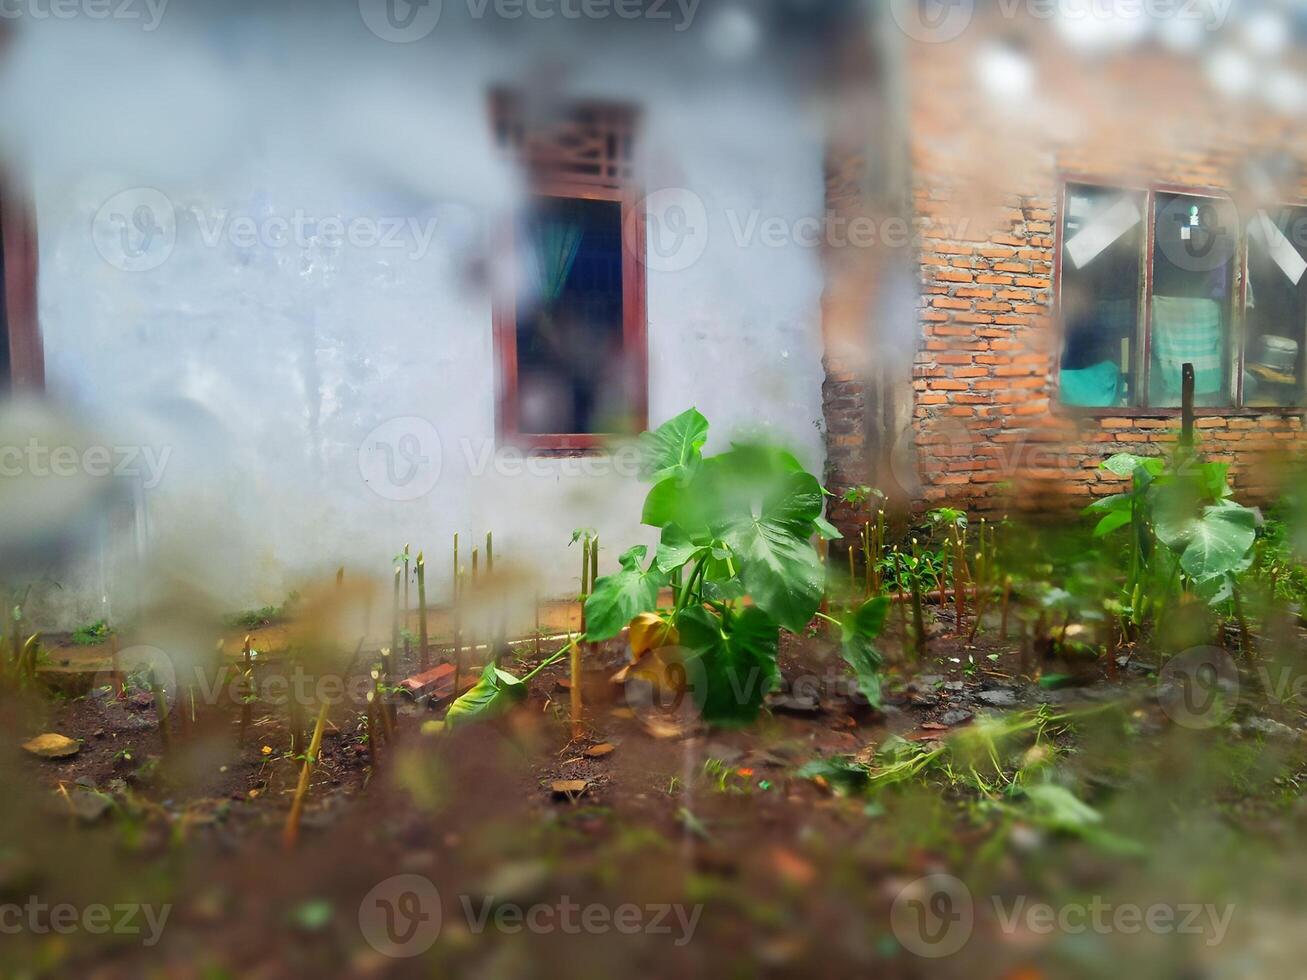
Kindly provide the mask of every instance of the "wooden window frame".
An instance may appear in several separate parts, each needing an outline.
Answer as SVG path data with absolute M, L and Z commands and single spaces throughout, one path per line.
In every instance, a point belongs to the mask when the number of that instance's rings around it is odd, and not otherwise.
M 595 433 L 530 433 L 521 431 L 517 346 L 517 301 L 519 283 L 514 279 L 495 291 L 492 308 L 496 388 L 496 435 L 499 443 L 531 450 L 569 454 L 598 451 L 616 437 L 634 435 L 648 426 L 647 284 L 646 279 L 647 220 L 644 193 L 638 184 L 628 177 L 583 179 L 559 176 L 546 167 L 536 166 L 529 157 L 515 161 L 528 170 L 528 196 L 615 202 L 620 206 L 620 229 L 622 296 L 623 383 L 628 386 L 628 413 L 634 431 Z M 519 255 L 518 227 L 512 221 L 503 222 L 495 241 L 501 255 Z M 500 91 L 492 95 L 492 111 L 498 116 L 509 97 Z M 635 114 L 618 106 L 618 111 Z
M 7 182 L 0 182 L 0 246 L 3 250 L 5 319 L 8 337 L 10 374 L 9 392 L 42 392 L 45 380 L 43 343 L 38 318 L 38 253 L 35 221 L 26 197 Z
M 1054 234 L 1053 305 L 1057 334 L 1057 367 L 1052 385 L 1052 402 L 1059 413 L 1074 417 L 1163 418 L 1181 417 L 1182 407 L 1148 405 L 1152 347 L 1151 298 L 1153 285 L 1154 243 L 1157 197 L 1158 193 L 1223 200 L 1229 202 L 1237 217 L 1235 253 L 1231 260 L 1237 280 L 1236 288 L 1231 290 L 1229 328 L 1223 365 L 1235 374 L 1229 381 L 1231 404 L 1223 406 L 1195 406 L 1196 417 L 1248 417 L 1268 415 L 1300 416 L 1307 413 L 1307 394 L 1303 394 L 1303 403 L 1295 406 L 1245 406 L 1243 373 L 1247 343 L 1244 319 L 1248 270 L 1247 229 L 1230 192 L 1217 187 L 1156 182 L 1148 183 L 1080 173 L 1059 174 Z M 1065 325 L 1062 315 L 1062 272 L 1067 191 L 1072 184 L 1143 193 L 1146 226 L 1141 254 L 1139 338 L 1136 345 L 1141 403 L 1127 406 L 1079 406 L 1063 404 L 1060 399 L 1061 359 L 1065 346 Z M 1283 206 L 1304 207 L 1304 202 L 1284 201 Z

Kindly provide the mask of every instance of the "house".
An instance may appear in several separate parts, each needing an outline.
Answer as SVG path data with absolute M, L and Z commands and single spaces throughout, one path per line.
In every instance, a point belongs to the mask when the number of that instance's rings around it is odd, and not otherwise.
M 881 270 L 910 269 L 911 288 L 884 286 L 880 301 L 865 289 L 868 262 L 837 257 L 828 294 L 826 412 L 831 486 L 873 483 L 919 507 L 953 504 L 982 512 L 1067 509 L 1120 489 L 1120 479 L 1097 467 L 1112 452 L 1160 453 L 1178 438 L 1181 364 L 1195 362 L 1197 429 L 1202 451 L 1229 464 L 1240 495 L 1260 503 L 1273 499 L 1288 476 L 1281 465 L 1302 447 L 1307 315 L 1307 230 L 1302 123 L 1307 87 L 1299 54 L 1304 22 L 1279 6 L 1029 4 L 935 5 L 889 4 L 882 22 L 893 69 L 882 87 L 895 101 L 903 157 L 888 169 L 904 174 L 893 189 L 916 232 L 911 263 L 880 260 Z M 885 165 L 847 135 L 828 167 L 828 208 L 834 215 L 874 214 L 877 200 L 865 192 L 867 172 Z M 904 352 L 889 365 L 868 363 L 867 352 Z M 847 526 L 859 517 L 844 507 L 836 514 Z M 883 48 L 867 52 L 867 62 L 887 61 Z
M 452 536 L 495 532 L 498 555 L 532 569 L 546 590 L 568 590 L 572 530 L 595 527 L 611 568 L 620 545 L 652 538 L 637 522 L 642 492 L 634 453 L 610 442 L 696 405 L 713 423 L 711 448 L 743 435 L 784 441 L 837 492 L 866 483 L 917 509 L 948 501 L 982 512 L 1074 507 L 1118 487 L 1097 464 L 1115 450 L 1159 452 L 1176 436 L 1178 365 L 1197 361 L 1203 448 L 1231 462 L 1242 493 L 1273 496 L 1279 459 L 1301 442 L 1306 314 L 1300 122 L 1305 86 L 1294 64 L 1294 24 L 1202 2 L 1125 18 L 1099 10 L 1077 20 L 1061 4 L 765 3 L 452 4 L 360 3 L 271 15 L 182 9 L 153 23 L 67 22 L 22 25 L 6 46 L 0 131 L 9 171 L 39 234 L 39 333 L 24 301 L 24 239 L 4 211 L 10 366 L 78 424 L 69 479 L 112 477 L 115 500 L 63 558 L 41 601 L 53 621 L 129 615 L 162 575 L 195 579 L 229 608 L 275 601 L 302 579 L 346 567 L 383 580 L 405 542 L 443 554 Z M 12 479 L 39 490 L 62 476 L 25 452 Z M 847 528 L 864 516 L 835 498 L 831 517 Z M 433 594 L 449 590 L 450 567 L 431 561 Z M 11 425 L 4 440 L 25 446 L 29 433 Z M 22 520 L 5 531 L 30 546 Z

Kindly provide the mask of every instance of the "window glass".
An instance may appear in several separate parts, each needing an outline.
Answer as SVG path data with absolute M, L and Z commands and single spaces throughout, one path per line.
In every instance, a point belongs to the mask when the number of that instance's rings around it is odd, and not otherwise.
M 1153 229 L 1152 288 L 1150 307 L 1149 406 L 1172 407 L 1181 405 L 1182 368 L 1185 363 L 1193 363 L 1195 378 L 1195 405 L 1219 406 L 1232 404 L 1230 385 L 1234 355 L 1230 327 L 1235 276 L 1238 224 L 1232 203 L 1226 199 L 1158 192 L 1155 197 Z
M 1064 404 L 1095 407 L 1137 404 L 1137 354 L 1145 193 L 1074 184 L 1067 187 L 1063 218 L 1063 245 L 1060 285 L 1064 344 L 1060 374 L 1060 397 Z
M 530 434 L 618 432 L 628 429 L 630 405 L 624 361 L 621 205 L 617 201 L 538 197 L 524 228 L 525 275 L 516 308 L 519 431 Z
M 1248 406 L 1291 406 L 1303 403 L 1303 365 L 1307 300 L 1307 208 L 1281 207 L 1257 212 L 1247 224 L 1248 272 L 1244 295 L 1245 311 L 1244 400 Z

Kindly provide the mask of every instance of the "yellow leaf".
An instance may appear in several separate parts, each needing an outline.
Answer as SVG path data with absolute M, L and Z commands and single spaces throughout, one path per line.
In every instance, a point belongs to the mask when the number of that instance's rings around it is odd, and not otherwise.
M 688 691 L 688 679 L 684 651 L 678 648 L 664 647 L 652 652 L 630 668 L 629 678 L 641 680 L 651 685 L 663 704 L 672 699 L 678 704 Z
M 33 754 L 47 758 L 63 758 L 76 754 L 80 748 L 80 743 L 61 734 L 53 733 L 45 733 L 23 744 L 23 748 Z
M 633 657 L 637 662 L 647 651 L 680 643 L 677 630 L 655 613 L 645 612 L 638 615 L 631 621 L 629 639 Z

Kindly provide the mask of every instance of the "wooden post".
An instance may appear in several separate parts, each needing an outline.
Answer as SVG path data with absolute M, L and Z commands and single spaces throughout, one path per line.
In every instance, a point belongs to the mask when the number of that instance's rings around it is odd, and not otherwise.
M 1193 364 L 1187 362 L 1182 365 L 1182 429 L 1180 439 L 1180 448 L 1186 453 L 1192 452 L 1194 443 L 1194 416 L 1195 374 Z
M 410 546 L 406 543 L 403 550 L 403 575 L 404 579 L 403 596 L 402 623 L 403 646 L 405 655 L 410 654 L 410 646 L 408 625 L 411 607 L 410 592 Z
M 429 657 L 427 613 L 426 598 L 424 553 L 420 550 L 416 559 L 416 568 L 419 611 L 419 646 L 420 668 L 425 672 L 430 668 Z

